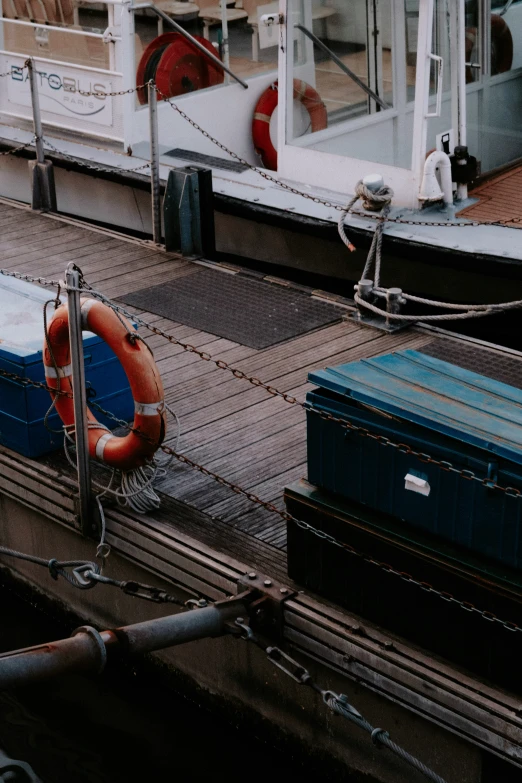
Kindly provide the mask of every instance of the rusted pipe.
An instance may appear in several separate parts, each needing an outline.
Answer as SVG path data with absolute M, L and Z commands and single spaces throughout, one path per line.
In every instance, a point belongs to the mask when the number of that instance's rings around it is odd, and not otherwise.
M 104 669 L 108 650 L 124 655 L 147 653 L 200 639 L 224 635 L 227 631 L 226 622 L 246 611 L 245 605 L 233 599 L 230 603 L 224 602 L 216 605 L 151 620 L 113 630 L 98 632 L 93 628 L 84 626 L 76 630 L 71 638 L 6 653 L 0 655 L 0 688 L 42 680 L 71 671 L 99 673 Z
M 42 680 L 71 671 L 80 672 L 90 671 L 101 672 L 105 666 L 106 656 L 106 650 L 105 645 L 98 632 L 93 628 L 86 626 L 76 629 L 71 638 L 6 653 L 0 655 L 0 689 L 19 684 L 24 684 Z

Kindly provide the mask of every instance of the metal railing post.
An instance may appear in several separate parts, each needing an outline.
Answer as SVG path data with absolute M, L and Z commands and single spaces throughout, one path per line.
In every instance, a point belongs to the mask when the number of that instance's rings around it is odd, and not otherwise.
M 27 64 L 29 76 L 32 106 L 33 118 L 33 128 L 34 128 L 37 163 L 43 164 L 45 160 L 43 141 L 43 136 L 38 89 L 36 79 L 36 74 L 34 66 L 34 60 L 31 58 L 27 60 Z
M 68 294 L 69 332 L 71 360 L 75 429 L 75 437 L 80 508 L 80 524 L 83 535 L 91 535 L 94 531 L 93 523 L 94 517 L 91 507 L 91 483 L 89 457 L 87 405 L 82 332 L 80 295 L 79 289 L 80 283 L 80 274 L 78 269 L 71 261 L 66 270 L 66 281 Z
M 153 232 L 153 241 L 157 244 L 161 244 L 161 215 L 160 192 L 159 157 L 158 132 L 157 99 L 157 93 L 155 83 L 151 80 L 148 83 L 149 120 L 150 130 L 150 152 L 151 186 L 152 222 Z
M 36 161 L 31 161 L 29 165 L 32 172 L 32 208 L 44 211 L 56 211 L 57 207 L 53 166 L 51 161 L 46 161 L 45 157 L 37 78 L 37 72 L 35 68 L 33 59 L 29 58 L 26 62 L 29 74 L 36 152 Z

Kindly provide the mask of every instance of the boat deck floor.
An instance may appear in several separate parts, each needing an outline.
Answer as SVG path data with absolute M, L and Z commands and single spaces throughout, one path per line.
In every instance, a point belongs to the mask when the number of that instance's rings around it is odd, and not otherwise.
M 179 451 L 221 476 L 283 509 L 283 487 L 307 474 L 305 413 L 301 407 L 290 404 L 175 345 L 142 329 L 141 333 L 152 348 L 163 379 L 168 403 L 174 408 L 182 424 Z M 82 270 L 87 282 L 114 300 L 146 286 L 194 274 L 202 269 L 201 265 L 155 248 L 149 243 L 126 238 L 69 220 L 34 213 L 28 208 L 0 201 L 0 264 L 3 268 L 55 280 L 63 276 L 65 265 L 73 260 Z M 405 348 L 419 348 L 434 341 L 433 332 L 412 327 L 391 335 L 358 325 L 345 318 L 349 310 L 339 305 L 339 321 L 264 349 L 258 350 L 147 312 L 132 311 L 177 338 L 278 388 L 303 400 L 311 385 L 306 382 L 309 371 Z M 278 578 L 286 574 L 286 526 L 282 519 L 175 459 L 159 486 L 162 497 L 162 508 L 140 520 L 147 525 L 174 525 L 181 532 L 225 554 L 251 564 Z M 47 464 L 65 473 L 70 471 L 59 451 L 46 458 Z M 457 357 L 462 347 L 459 338 L 447 337 Z M 168 443 L 175 445 L 175 428 L 172 424 Z M 511 359 L 520 378 L 520 360 Z M 502 352 L 488 351 L 490 357 L 497 359 Z M 231 302 L 231 307 L 241 307 L 241 302 Z
M 512 223 L 522 222 L 522 164 L 490 179 L 470 192 L 470 197 L 479 200 L 458 213 L 458 217 L 464 217 L 470 220 L 491 221 L 497 221 L 501 223 Z

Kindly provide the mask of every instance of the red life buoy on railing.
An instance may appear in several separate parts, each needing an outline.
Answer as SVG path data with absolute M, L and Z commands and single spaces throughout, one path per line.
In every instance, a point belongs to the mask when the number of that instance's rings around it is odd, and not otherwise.
M 136 80 L 138 85 L 143 85 L 153 79 L 162 97 L 172 97 L 219 84 L 224 81 L 224 72 L 191 43 L 180 34 L 175 32 L 160 35 L 149 44 L 143 53 L 138 66 Z M 216 50 L 210 42 L 199 36 L 193 37 L 216 57 Z M 148 99 L 146 87 L 138 91 L 139 104 L 146 104 Z
M 256 152 L 260 155 L 265 168 L 272 170 L 277 170 L 277 152 L 272 143 L 270 136 L 270 121 L 273 113 L 278 103 L 278 85 L 277 80 L 267 88 L 260 98 L 255 108 L 252 126 L 252 136 Z M 300 101 L 306 109 L 310 118 L 310 125 L 312 132 L 326 128 L 328 123 L 327 110 L 317 91 L 312 87 L 302 80 L 294 79 L 293 86 L 293 98 Z
M 163 385 L 153 357 L 147 345 L 138 338 L 131 323 L 102 303 L 93 299 L 85 299 L 81 301 L 82 328 L 95 333 L 105 341 L 118 357 L 126 373 L 135 403 L 133 430 L 139 430 L 143 437 L 131 431 L 124 437 L 115 436 L 96 420 L 91 411 L 87 409 L 89 424 L 88 439 L 90 456 L 123 471 L 133 470 L 142 466 L 150 460 L 163 441 L 166 431 L 166 424 Z M 53 389 L 72 393 L 72 376 L 67 305 L 61 305 L 54 313 L 48 325 L 48 336 L 50 348 L 44 343 L 44 363 L 46 379 L 58 413 L 65 426 L 73 427 L 75 423 L 73 397 L 52 394 Z
M 491 75 L 507 72 L 511 69 L 513 61 L 513 40 L 511 32 L 507 24 L 501 15 L 491 14 Z M 477 27 L 471 27 L 466 29 L 466 39 L 465 50 L 466 62 L 470 63 L 473 52 L 477 42 Z M 472 69 L 469 65 L 466 69 L 466 83 L 474 82 L 477 78 Z

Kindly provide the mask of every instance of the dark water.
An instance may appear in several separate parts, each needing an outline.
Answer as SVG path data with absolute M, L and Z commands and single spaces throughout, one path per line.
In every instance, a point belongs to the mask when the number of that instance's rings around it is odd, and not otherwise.
M 127 664 L 119 665 L 100 677 L 65 676 L 46 683 L 0 692 L 0 747 L 12 757 L 26 761 L 45 783 L 141 783 L 147 781 L 184 781 L 215 780 L 276 781 L 297 778 L 304 780 L 321 780 L 327 771 L 294 749 L 275 750 L 266 740 L 245 731 L 238 716 L 227 714 L 226 719 L 201 706 L 193 694 L 190 698 L 178 696 L 141 668 Z M 56 616 L 30 604 L 26 594 L 21 600 L 19 589 L 0 581 L 0 650 L 5 651 L 66 637 L 79 623 L 73 619 L 56 621 Z

